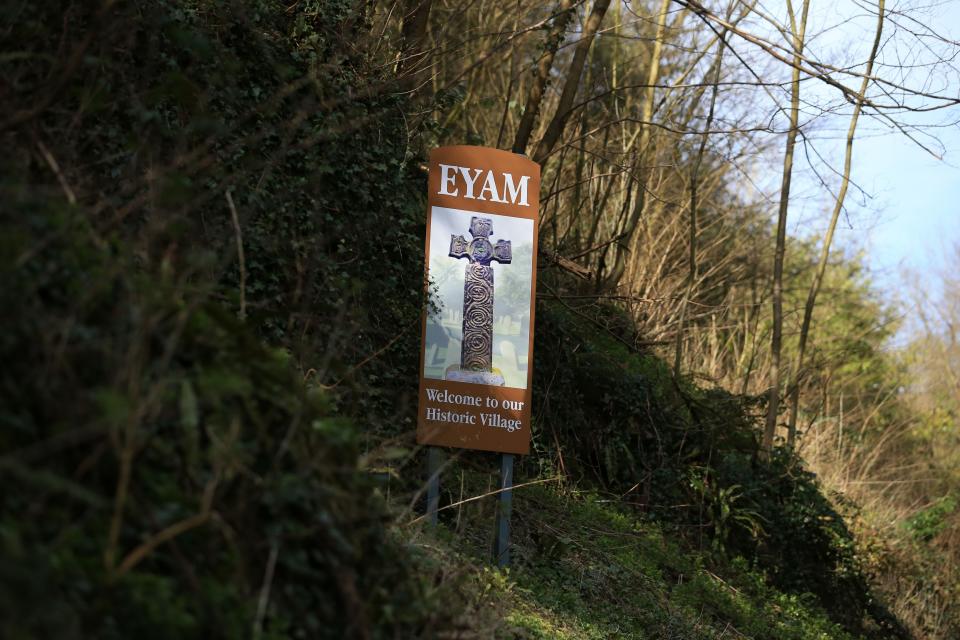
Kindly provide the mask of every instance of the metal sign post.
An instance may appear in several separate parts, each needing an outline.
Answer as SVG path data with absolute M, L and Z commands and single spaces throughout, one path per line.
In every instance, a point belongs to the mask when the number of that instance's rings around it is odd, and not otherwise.
M 440 479 L 440 475 L 442 464 L 442 455 L 438 447 L 431 446 L 427 448 L 427 464 L 428 470 L 426 510 L 426 514 L 428 522 L 431 526 L 437 525 L 438 520 Z
M 510 564 L 510 521 L 512 506 L 513 467 L 514 455 L 506 453 L 501 455 L 500 488 L 497 504 L 494 546 L 494 560 L 499 568 L 504 568 Z

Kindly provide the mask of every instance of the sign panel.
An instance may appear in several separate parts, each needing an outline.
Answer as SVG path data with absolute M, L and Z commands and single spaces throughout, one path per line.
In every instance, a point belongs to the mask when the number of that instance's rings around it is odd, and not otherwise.
M 429 302 L 423 318 L 417 437 L 418 443 L 520 454 L 529 453 L 531 406 L 532 362 L 540 174 L 539 166 L 526 157 L 497 149 L 468 146 L 454 146 L 435 149 L 430 155 L 426 241 L 426 269 L 429 285 Z

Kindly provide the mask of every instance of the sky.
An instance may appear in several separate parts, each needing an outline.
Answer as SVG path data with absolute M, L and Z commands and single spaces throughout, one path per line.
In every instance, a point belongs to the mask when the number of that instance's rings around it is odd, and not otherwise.
M 853 229 L 847 228 L 842 239 L 849 245 L 856 241 L 856 232 L 867 231 L 867 260 L 880 282 L 895 283 L 900 272 L 905 268 L 930 278 L 942 267 L 945 255 L 952 243 L 960 243 L 960 134 L 954 129 L 941 137 L 946 149 L 943 160 L 937 160 L 899 134 L 860 140 L 855 149 L 853 169 L 857 179 L 873 197 L 872 204 L 873 216 L 865 215 Z
M 940 161 L 905 136 L 875 119 L 861 117 L 853 153 L 852 179 L 858 188 L 850 188 L 835 241 L 837 247 L 850 252 L 863 251 L 877 286 L 894 294 L 904 286 L 904 270 L 911 271 L 934 298 L 937 294 L 937 272 L 943 268 L 947 250 L 960 243 L 960 127 L 951 123 L 960 119 L 960 106 L 925 114 L 905 114 L 900 116 L 933 132 L 938 140 L 922 139 L 943 157 Z M 933 47 L 952 48 L 929 38 L 917 38 L 907 32 L 913 18 L 934 27 L 938 34 L 960 42 L 960 0 L 930 3 L 923 0 L 887 0 L 887 10 L 893 21 L 886 22 L 880 60 L 888 66 L 875 68 L 875 74 L 891 78 L 900 64 L 917 66 L 897 80 L 902 84 L 960 98 L 960 57 L 950 66 L 928 67 Z M 875 10 L 875 0 L 840 0 L 828 2 L 812 0 L 808 34 L 814 34 L 808 50 L 825 62 L 863 64 L 873 41 L 876 19 L 863 9 Z M 809 166 L 801 166 L 795 174 L 795 197 L 791 199 L 791 229 L 796 235 L 822 234 L 833 202 Z M 843 145 L 851 107 L 847 107 L 834 116 L 814 123 L 813 129 L 818 149 L 837 171 L 842 167 Z M 809 101 L 837 105 L 837 91 L 811 79 L 802 87 Z M 766 7 L 775 15 L 785 16 L 785 2 L 773 0 Z M 846 83 L 858 90 L 860 81 L 851 79 Z M 876 86 L 867 92 L 879 96 Z

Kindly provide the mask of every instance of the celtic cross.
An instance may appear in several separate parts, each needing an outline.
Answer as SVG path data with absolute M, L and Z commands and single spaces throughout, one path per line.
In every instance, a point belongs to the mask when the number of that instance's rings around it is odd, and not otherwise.
M 464 298 L 460 371 L 448 372 L 447 379 L 498 385 L 504 385 L 503 377 L 492 373 L 492 360 L 494 277 L 491 261 L 508 264 L 512 261 L 511 241 L 499 239 L 494 246 L 488 238 L 493 234 L 491 218 L 472 217 L 469 230 L 473 238 L 469 243 L 462 235 L 451 235 L 449 256 L 457 259 L 468 258 L 465 273 Z

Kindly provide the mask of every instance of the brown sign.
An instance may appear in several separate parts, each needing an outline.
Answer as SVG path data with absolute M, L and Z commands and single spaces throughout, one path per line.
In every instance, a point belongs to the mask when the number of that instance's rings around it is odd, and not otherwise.
M 436 148 L 430 155 L 426 241 L 426 268 L 429 284 L 429 302 L 423 318 L 417 439 L 418 443 L 521 454 L 530 452 L 532 363 L 540 172 L 539 165 L 520 155 L 495 149 L 467 146 Z

